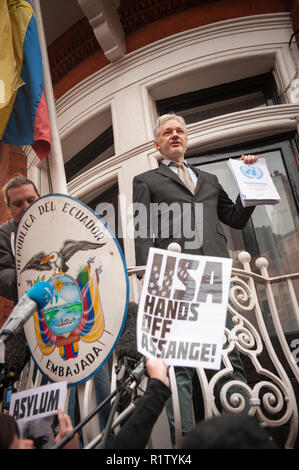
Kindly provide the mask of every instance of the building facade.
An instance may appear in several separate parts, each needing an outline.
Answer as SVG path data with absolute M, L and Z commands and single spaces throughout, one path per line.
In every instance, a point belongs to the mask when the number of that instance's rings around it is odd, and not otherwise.
M 266 158 L 269 169 L 281 198 L 281 205 L 258 207 L 246 229 L 242 233 L 224 228 L 235 267 L 238 267 L 237 254 L 244 249 L 252 254 L 252 270 L 256 257 L 261 256 L 268 258 L 270 275 L 277 276 L 299 271 L 298 196 L 299 141 L 298 136 L 299 110 L 299 54 L 298 50 L 299 0 L 245 0 L 241 3 L 237 0 L 97 0 L 68 0 L 64 2 L 40 0 L 52 80 L 61 153 L 57 156 L 54 151 L 42 165 L 32 149 L 1 146 L 0 175 L 2 186 L 16 170 L 26 173 L 35 183 L 42 194 L 62 192 L 80 200 L 104 217 L 104 203 L 113 203 L 115 211 L 114 227 L 124 253 L 128 268 L 135 265 L 134 240 L 128 228 L 131 220 L 132 182 L 134 175 L 158 166 L 157 153 L 153 146 L 153 128 L 157 116 L 165 112 L 175 111 L 184 116 L 188 125 L 189 143 L 188 158 L 191 163 L 216 174 L 232 199 L 236 197 L 237 189 L 232 182 L 226 159 L 239 156 L 243 153 L 255 153 Z M 280 286 L 275 294 L 284 329 L 291 340 L 299 329 L 298 322 L 284 287 Z M 130 299 L 137 302 L 140 290 L 137 278 L 130 278 Z M 11 306 L 3 299 L 0 305 L 2 319 L 7 315 Z M 267 302 L 262 289 L 259 297 L 267 318 Z M 2 203 L 1 222 L 10 217 Z

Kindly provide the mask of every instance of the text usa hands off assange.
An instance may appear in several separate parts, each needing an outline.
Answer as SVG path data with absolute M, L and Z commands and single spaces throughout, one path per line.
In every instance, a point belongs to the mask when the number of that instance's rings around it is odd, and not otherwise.
M 153 465 L 158 464 L 177 464 L 181 465 L 188 464 L 192 464 L 192 460 L 190 455 L 186 455 L 160 454 L 159 455 L 153 454 L 149 454 L 148 458 L 140 457 L 119 456 L 119 455 L 114 454 L 106 458 L 106 464 L 119 465 L 129 465 L 135 468 L 144 463 Z

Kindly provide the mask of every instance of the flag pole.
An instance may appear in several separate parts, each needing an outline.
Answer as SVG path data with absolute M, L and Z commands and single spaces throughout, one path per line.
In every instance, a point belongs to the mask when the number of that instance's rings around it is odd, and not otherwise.
M 44 80 L 45 94 L 48 108 L 51 131 L 51 151 L 48 157 L 50 172 L 52 183 L 52 189 L 54 193 L 68 194 L 65 172 L 63 156 L 60 138 L 58 130 L 57 121 L 55 102 L 47 49 L 40 4 L 40 0 L 33 0 L 38 34 L 42 58 L 42 63 Z

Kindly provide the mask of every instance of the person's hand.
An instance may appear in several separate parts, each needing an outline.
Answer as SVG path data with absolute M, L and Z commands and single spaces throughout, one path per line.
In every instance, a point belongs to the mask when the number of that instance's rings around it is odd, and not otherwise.
M 19 449 L 32 449 L 34 444 L 34 441 L 29 439 L 19 439 Z
M 242 154 L 241 159 L 245 164 L 253 164 L 253 163 L 257 162 L 258 158 L 258 156 L 254 155 L 243 155 Z
M 161 358 L 158 358 L 154 360 L 147 358 L 146 359 L 146 366 L 149 377 L 158 379 L 162 382 L 167 386 L 169 387 L 169 379 L 167 374 L 168 372 L 169 366 L 166 366 Z
M 57 443 L 70 431 L 74 430 L 73 429 L 72 423 L 69 415 L 65 413 L 60 409 L 57 410 L 59 425 L 59 432 L 56 437 L 54 442 Z M 62 447 L 64 449 L 78 449 L 79 447 L 78 436 L 77 433 L 71 440 Z

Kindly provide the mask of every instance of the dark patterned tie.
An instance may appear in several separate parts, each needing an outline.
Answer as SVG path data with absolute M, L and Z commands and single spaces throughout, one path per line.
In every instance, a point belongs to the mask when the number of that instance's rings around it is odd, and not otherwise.
M 187 167 L 184 163 L 178 163 L 172 162 L 171 161 L 170 166 L 176 166 L 178 169 L 178 173 L 177 173 L 179 177 L 192 194 L 194 195 L 195 191 L 195 186 L 191 176 Z

